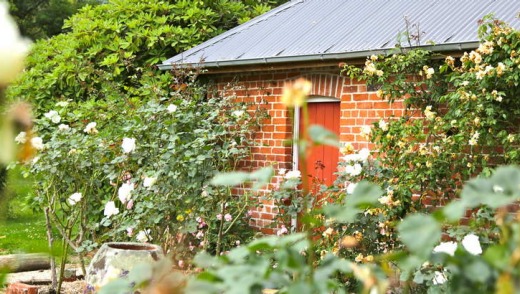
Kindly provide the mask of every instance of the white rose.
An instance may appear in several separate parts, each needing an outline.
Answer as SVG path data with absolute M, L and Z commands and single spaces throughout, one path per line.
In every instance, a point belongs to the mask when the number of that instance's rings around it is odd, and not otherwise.
M 299 179 L 301 176 L 301 172 L 298 170 L 292 170 L 288 172 L 287 172 L 285 176 L 285 179 Z
M 454 241 L 451 241 L 447 242 L 442 242 L 432 250 L 435 253 L 445 253 L 449 255 L 453 256 L 457 248 L 457 243 L 453 242 Z
M 360 164 L 357 163 L 353 165 L 347 165 L 345 168 L 345 173 L 346 173 L 351 176 L 355 176 L 359 175 L 362 171 L 362 168 Z
M 428 68 L 426 71 L 426 75 L 429 80 L 435 72 L 436 71 L 432 68 Z
M 70 126 L 66 124 L 60 124 L 58 127 L 59 130 L 61 131 L 65 131 L 70 129 Z
M 29 41 L 21 37 L 16 24 L 8 12 L 8 5 L 3 0 L 0 4 L 0 81 L 0 86 L 5 86 L 15 79 L 17 75 L 23 68 L 24 60 L 29 50 L 30 45 Z
M 106 203 L 104 210 L 104 215 L 108 217 L 110 217 L 113 215 L 117 215 L 119 212 L 119 210 L 115 205 L 114 201 L 110 201 Z
M 434 273 L 434 277 L 432 281 L 434 285 L 444 284 L 447 280 L 446 275 L 445 277 L 444 273 L 443 273 L 439 271 L 435 271 Z
M 346 163 L 362 161 L 360 154 L 354 153 L 343 156 L 342 160 L 343 159 Z
M 134 151 L 136 147 L 136 139 L 134 138 L 124 138 L 122 144 L 123 152 L 127 154 L 130 153 Z
M 388 125 L 384 120 L 380 120 L 378 124 L 379 128 L 384 131 L 387 131 L 388 129 Z
M 174 104 L 170 104 L 167 108 L 167 112 L 170 113 L 172 113 L 176 111 L 177 110 L 177 106 Z
M 130 199 L 131 195 L 131 193 L 134 189 L 134 188 L 133 184 L 129 183 L 130 184 L 124 183 L 123 183 L 121 187 L 118 190 L 118 196 L 119 200 L 123 203 L 125 203 Z
M 25 144 L 27 140 L 27 136 L 26 132 L 21 132 L 14 138 L 16 139 L 14 139 L 16 143 L 21 144 Z
M 64 107 L 68 106 L 69 102 L 65 101 L 60 101 L 55 104 L 55 105 L 59 107 Z
M 244 115 L 244 111 L 242 110 L 237 110 L 233 111 L 232 115 L 238 118 L 240 118 Z
M 43 141 L 41 137 L 33 137 L 31 140 L 31 144 L 35 149 L 39 150 L 43 150 L 44 148 L 44 146 Z
M 92 122 L 88 123 L 83 131 L 88 134 L 93 134 L 97 133 L 97 132 L 96 128 L 97 124 L 96 122 Z
M 370 150 L 368 148 L 364 148 L 359 151 L 360 160 L 364 162 L 366 162 L 368 158 L 370 155 Z
M 371 127 L 369 126 L 362 126 L 360 132 L 361 136 L 365 138 L 368 138 L 370 136 L 371 132 Z
M 383 196 L 378 199 L 379 203 L 383 204 L 384 205 L 388 205 L 392 203 L 392 197 L 388 195 L 387 196 Z
M 462 243 L 463 247 L 470 253 L 473 255 L 478 255 L 482 253 L 482 249 L 479 240 L 478 236 L 474 234 L 470 234 L 468 235 L 467 235 L 463 238 Z
M 154 185 L 157 179 L 158 178 L 152 177 L 145 177 L 143 182 L 143 186 L 146 187 L 150 187 Z
M 53 110 L 52 110 L 48 112 L 43 115 L 54 123 L 59 123 L 61 121 L 61 117 L 59 115 L 57 111 Z
M 145 230 L 139 231 L 137 235 L 136 236 L 137 241 L 144 243 L 152 240 L 153 239 L 149 236 L 150 234 L 150 229 Z
M 80 193 L 75 193 L 71 195 L 68 199 L 68 203 L 72 206 L 79 202 L 82 198 L 82 194 Z
M 346 188 L 347 195 L 348 194 L 353 194 L 355 189 L 357 185 L 357 183 L 349 183 Z

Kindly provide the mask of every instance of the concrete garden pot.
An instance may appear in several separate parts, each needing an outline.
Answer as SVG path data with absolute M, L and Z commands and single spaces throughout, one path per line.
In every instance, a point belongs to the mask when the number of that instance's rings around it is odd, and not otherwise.
M 103 286 L 115 279 L 126 276 L 130 270 L 137 265 L 145 263 L 154 263 L 164 256 L 162 248 L 156 245 L 150 244 L 126 242 L 111 242 L 103 244 L 99 250 L 94 256 L 87 269 L 86 278 L 86 293 L 95 293 Z

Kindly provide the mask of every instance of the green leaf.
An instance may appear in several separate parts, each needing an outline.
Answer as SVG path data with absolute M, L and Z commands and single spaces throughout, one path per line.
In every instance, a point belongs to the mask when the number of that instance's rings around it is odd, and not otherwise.
M 383 190 L 377 185 L 370 183 L 366 181 L 362 181 L 357 184 L 354 190 L 352 195 L 347 197 L 347 202 L 354 206 L 366 208 L 371 207 L 375 204 L 378 203 L 378 199 L 383 195 Z
M 209 268 L 214 266 L 218 264 L 218 258 L 213 256 L 206 252 L 201 252 L 196 255 L 194 259 L 194 263 L 198 266 L 202 268 Z
M 509 196 L 513 202 L 520 199 L 520 167 L 516 166 L 504 166 L 498 168 L 493 175 L 491 179 L 493 183 L 493 191 L 497 193 L 497 189 L 503 189 L 503 192 L 499 192 Z
M 357 214 L 364 212 L 368 208 L 374 207 L 378 205 L 378 200 L 383 194 L 383 190 L 378 186 L 365 181 L 358 183 L 352 195 L 347 196 L 346 200 L 344 205 L 331 204 L 327 205 L 323 208 L 325 215 L 339 222 L 351 223 L 357 220 Z
M 242 184 L 248 181 L 249 179 L 249 174 L 245 172 L 230 172 L 226 173 L 220 173 L 215 176 L 211 181 L 211 184 L 217 186 L 234 186 Z
M 186 287 L 185 292 L 186 293 L 201 294 L 222 293 L 217 286 L 217 283 L 221 281 L 217 279 L 207 279 L 208 276 L 214 277 L 215 276 L 208 273 L 204 272 L 197 276 L 197 279 L 190 279 Z
M 467 209 L 465 203 L 460 200 L 454 200 L 443 208 L 442 210 L 444 214 L 448 221 L 452 222 L 457 221 L 464 216 L 466 209 Z
M 268 166 L 255 171 L 254 172 L 250 174 L 250 181 L 254 182 L 253 187 L 254 191 L 270 183 L 271 179 L 274 174 L 274 170 L 272 166 Z
M 227 254 L 227 258 L 228 257 L 230 261 L 235 262 L 240 262 L 244 261 L 247 256 L 248 256 L 250 252 L 249 251 L 246 246 L 242 246 L 233 249 Z
M 491 271 L 488 266 L 484 261 L 478 259 L 464 266 L 463 267 L 463 272 L 466 277 L 470 280 L 477 282 L 483 283 L 487 281 L 490 277 L 491 275 Z
M 414 277 L 413 282 L 417 284 L 422 284 L 424 282 L 425 278 L 424 274 L 423 274 L 419 271 L 415 273 Z
M 308 283 L 301 281 L 297 282 L 295 282 L 291 284 L 290 285 L 287 292 L 289 294 L 309 294 L 313 293 L 311 285 L 308 284 Z
M 127 280 L 125 279 L 117 279 L 115 280 L 110 282 L 104 286 L 100 289 L 99 294 L 121 294 L 132 293 L 133 291 L 131 283 Z
M 220 281 L 222 280 L 217 276 L 214 274 L 207 271 L 203 272 L 198 275 L 197 276 L 197 280 L 209 282 L 213 282 Z M 190 293 L 192 293 L 191 291 Z
M 240 171 L 236 172 L 220 173 L 215 176 L 211 181 L 211 184 L 217 186 L 234 186 L 246 183 L 247 182 L 253 182 L 253 189 L 258 189 L 265 185 L 269 183 L 274 173 L 273 167 L 269 166 L 255 171 L 251 173 L 242 172 Z
M 309 136 L 316 145 L 325 145 L 337 147 L 340 147 L 339 141 L 336 134 L 335 134 L 329 130 L 320 125 L 311 125 L 308 129 Z
M 343 274 L 351 272 L 351 262 L 345 259 L 339 258 L 333 255 L 327 255 L 322 261 L 319 267 L 315 270 L 314 275 L 314 281 L 322 281 L 330 278 L 334 273 L 339 272 L 343 273 Z
M 474 179 L 470 181 L 465 185 L 461 194 L 461 198 L 468 208 L 473 208 L 482 205 L 482 204 L 487 205 L 492 208 L 498 208 L 513 203 L 517 198 L 511 197 L 511 193 L 513 193 L 514 183 L 511 183 L 507 178 L 499 178 L 500 180 L 495 183 L 495 181 L 487 179 Z M 498 189 L 505 190 L 502 192 Z
M 259 239 L 257 239 L 253 241 L 248 245 L 246 246 L 248 247 L 250 251 L 267 250 L 272 250 L 276 245 L 278 240 L 278 236 L 266 236 L 268 237 L 263 237 Z
M 487 261 L 489 263 L 496 268 L 501 270 L 507 267 L 509 263 L 510 257 L 510 255 L 506 246 L 502 245 L 494 245 L 487 248 L 483 255 L 483 259 Z
M 416 214 L 405 218 L 398 226 L 399 235 L 403 243 L 407 246 L 410 251 L 420 257 L 425 258 L 429 256 L 434 246 L 440 241 L 441 235 L 441 226 L 432 216 L 423 214 Z

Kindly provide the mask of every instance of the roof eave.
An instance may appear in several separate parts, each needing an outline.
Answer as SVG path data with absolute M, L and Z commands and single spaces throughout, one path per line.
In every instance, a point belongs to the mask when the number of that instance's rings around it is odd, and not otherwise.
M 367 50 L 339 53 L 303 55 L 275 57 L 233 60 L 193 63 L 178 63 L 174 65 L 181 68 L 189 67 L 218 68 L 235 66 L 261 65 L 298 62 L 321 61 L 337 61 L 353 59 L 366 57 L 374 54 L 377 55 L 390 55 L 396 52 L 397 48 L 390 48 L 386 49 Z M 432 45 L 412 47 L 415 49 L 419 48 L 436 52 L 456 51 L 460 51 L 477 48 L 480 43 L 476 41 L 466 42 Z M 174 64 L 164 64 L 164 63 L 157 66 L 162 70 L 169 70 L 173 68 Z

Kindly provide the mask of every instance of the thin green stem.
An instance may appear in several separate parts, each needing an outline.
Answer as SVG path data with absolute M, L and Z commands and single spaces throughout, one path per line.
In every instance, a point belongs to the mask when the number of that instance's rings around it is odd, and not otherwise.
M 223 231 L 224 221 L 225 221 L 224 217 L 226 210 L 227 195 L 229 195 L 229 193 L 228 192 L 222 202 L 222 204 L 221 217 L 219 226 L 217 239 L 216 250 L 216 255 L 218 256 L 220 255 L 222 239 L 223 235 Z
M 312 279 L 314 271 L 314 265 L 315 257 L 312 236 L 312 229 L 309 223 L 307 223 L 309 212 L 308 202 L 307 199 L 310 194 L 309 180 L 307 174 L 307 162 L 306 157 L 312 146 L 308 136 L 309 120 L 308 108 L 307 103 L 304 103 L 302 107 L 302 132 L 300 133 L 298 153 L 300 166 L 300 170 L 302 171 L 302 195 L 303 199 L 302 216 L 302 228 L 306 235 L 310 246 L 309 251 L 308 266 L 309 264 L 310 273 L 307 279 Z

